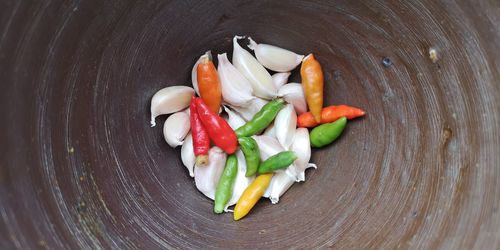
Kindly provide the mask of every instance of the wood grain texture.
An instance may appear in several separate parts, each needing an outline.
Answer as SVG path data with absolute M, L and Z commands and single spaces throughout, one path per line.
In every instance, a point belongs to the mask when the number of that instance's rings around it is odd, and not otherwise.
M 49 248 L 53 249 L 86 248 L 142 249 L 165 248 L 348 248 L 400 248 L 495 249 L 500 247 L 500 49 L 500 3 L 494 0 L 464 1 L 203 1 L 0 1 L 0 249 Z M 349 104 L 365 108 L 368 115 L 349 124 L 343 136 L 333 145 L 313 152 L 313 160 L 320 168 L 307 172 L 307 182 L 293 185 L 276 206 L 262 200 L 245 220 L 234 222 L 231 214 L 213 215 L 211 202 L 198 192 L 180 160 L 180 149 L 170 149 L 163 140 L 161 127 L 165 118 L 159 119 L 157 128 L 149 128 L 149 101 L 156 90 L 171 85 L 189 85 L 192 63 L 209 48 L 214 53 L 231 52 L 231 39 L 234 34 L 252 36 L 256 41 L 279 45 L 305 55 L 312 51 L 323 65 L 326 83 L 325 104 Z M 439 59 L 435 64 L 429 57 L 429 48 L 436 49 Z M 392 59 L 393 65 L 385 68 L 381 62 L 384 57 Z M 294 71 L 291 79 L 299 81 L 299 73 Z

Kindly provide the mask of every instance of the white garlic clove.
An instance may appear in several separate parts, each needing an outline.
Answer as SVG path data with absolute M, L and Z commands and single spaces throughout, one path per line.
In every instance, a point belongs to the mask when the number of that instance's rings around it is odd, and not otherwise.
M 311 148 L 310 143 L 309 132 L 307 128 L 297 128 L 295 133 L 295 137 L 293 142 L 290 148 L 290 150 L 294 151 L 297 157 L 297 158 L 294 162 L 292 170 L 294 170 L 296 178 L 296 181 L 305 181 L 305 170 L 310 167 L 317 168 L 316 164 L 309 163 L 311 156 Z
M 191 98 L 194 94 L 193 88 L 185 86 L 170 86 L 162 89 L 155 93 L 151 100 L 151 126 L 153 127 L 156 125 L 155 118 L 160 115 L 168 114 L 176 112 L 184 109 L 189 106 Z
M 246 172 L 246 164 L 244 155 L 241 150 L 237 150 L 236 154 L 238 161 L 238 171 L 235 179 L 232 196 L 230 200 L 226 206 L 225 210 L 226 212 L 230 211 L 227 208 L 237 203 L 237 202 L 246 188 L 250 185 L 255 178 L 255 176 L 247 177 L 245 176 Z
M 284 85 L 280 88 L 278 92 L 278 96 L 283 97 L 284 100 L 294 106 L 295 110 L 299 115 L 303 113 L 307 112 L 307 105 L 303 89 L 301 84 L 297 83 L 290 83 Z
M 248 121 L 252 119 L 255 114 L 261 110 L 264 105 L 268 103 L 268 101 L 258 98 L 254 98 L 246 107 L 242 107 L 232 106 L 230 107 L 237 112 L 244 120 Z
M 276 89 L 280 89 L 282 86 L 286 84 L 291 73 L 289 72 L 284 72 L 282 73 L 276 73 L 272 75 L 273 82 L 276 88 Z
M 265 67 L 271 70 L 278 72 L 285 72 L 290 71 L 297 67 L 301 62 L 304 56 L 303 55 L 299 55 L 293 52 L 276 46 L 265 44 L 258 44 L 253 40 L 249 37 L 250 44 L 247 46 L 252 50 L 254 50 L 257 60 Z
M 171 115 L 167 118 L 164 124 L 163 131 L 164 137 L 166 141 L 170 146 L 174 148 L 178 146 L 183 144 L 184 139 L 189 131 L 190 129 L 190 118 L 188 114 L 184 111 L 178 112 Z
M 181 159 L 183 163 L 183 164 L 187 169 L 188 170 L 191 177 L 194 177 L 194 168 L 196 160 L 196 155 L 195 157 L 193 146 L 192 137 L 191 133 L 188 133 L 188 134 L 185 138 L 181 148 Z
M 279 199 L 292 185 L 295 181 L 295 177 L 287 171 L 286 170 L 284 171 L 278 172 L 273 176 L 271 189 L 269 191 L 269 196 L 268 196 L 271 201 L 272 205 L 278 203 Z
M 271 137 L 276 138 L 276 132 L 274 123 L 271 123 L 270 126 L 268 126 L 265 130 L 262 135 L 270 136 Z
M 278 140 L 272 137 L 264 135 L 259 135 L 261 136 L 252 136 L 255 140 L 259 148 L 261 159 L 263 161 L 276 154 L 286 150 L 282 146 L 278 141 Z
M 310 143 L 309 132 L 307 128 L 297 128 L 295 132 L 295 137 L 293 142 L 290 148 L 290 150 L 294 151 L 297 157 L 293 164 L 297 167 L 298 172 L 303 172 L 308 166 L 311 155 L 311 148 Z
M 232 110 L 225 106 L 224 105 L 224 109 L 228 116 L 226 120 L 231 128 L 234 130 L 235 130 L 242 126 L 246 123 L 244 119 L 236 113 L 232 111 Z
M 265 192 L 264 191 L 263 197 L 268 198 L 269 198 L 272 190 L 272 187 L 275 181 L 275 178 L 276 174 L 274 174 L 268 187 Z
M 247 51 L 241 47 L 238 43 L 238 39 L 244 38 L 240 36 L 235 36 L 233 39 L 233 53 L 232 62 L 235 67 L 248 79 L 252 86 L 254 95 L 266 99 L 273 99 L 276 95 L 277 90 L 275 87 L 271 76 L 267 70 Z
M 276 137 L 282 146 L 286 149 L 288 149 L 292 143 L 295 135 L 297 120 L 297 116 L 294 109 L 293 105 L 287 104 L 284 108 L 280 110 L 276 117 L 274 122 Z
M 198 85 L 197 76 L 197 69 L 198 65 L 202 60 L 203 58 L 208 57 L 211 62 L 212 58 L 211 51 L 208 51 L 204 53 L 206 54 L 201 55 L 197 61 L 195 63 L 192 69 L 191 75 L 192 85 L 197 95 L 200 96 Z
M 187 114 L 189 117 L 190 115 L 190 108 L 189 107 L 183 110 L 183 112 Z
M 229 61 L 226 53 L 218 54 L 218 66 L 217 70 L 219 75 L 221 86 L 223 100 L 227 103 L 231 105 L 238 106 L 246 106 L 253 98 L 254 100 L 252 85 Z
M 227 156 L 225 152 L 221 149 L 217 147 L 212 147 L 209 151 L 208 155 L 209 159 L 207 165 L 201 167 L 196 165 L 194 169 L 194 173 L 195 183 L 197 189 L 210 199 L 214 200 L 216 188 L 219 180 L 224 168 Z

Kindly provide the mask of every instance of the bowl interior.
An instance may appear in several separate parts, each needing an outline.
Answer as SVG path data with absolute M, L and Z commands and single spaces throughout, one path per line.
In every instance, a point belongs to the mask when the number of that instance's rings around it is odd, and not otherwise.
M 305 248 L 333 246 L 340 248 L 393 247 L 486 247 L 499 245 L 498 187 L 500 159 L 498 155 L 499 99 L 498 45 L 500 40 L 491 20 L 498 20 L 498 5 L 491 1 L 452 3 L 429 1 L 389 2 L 353 1 L 222 1 L 218 3 L 187 1 L 144 3 L 105 1 L 93 3 L 83 2 L 41 5 L 10 4 L 2 11 L 10 22 L 0 19 L 0 29 L 4 35 L 0 41 L 0 64 L 5 69 L 0 79 L 9 83 L 1 94 L 1 110 L 5 117 L 0 123 L 3 138 L 0 176 L 2 217 L 5 224 L 2 243 L 9 247 L 104 248 L 215 248 Z M 332 145 L 313 152 L 312 162 L 318 165 L 318 170 L 308 170 L 305 183 L 297 183 L 274 205 L 263 198 L 245 219 L 234 223 L 231 214 L 218 215 L 212 214 L 212 202 L 199 193 L 180 160 L 180 148 L 172 149 L 164 141 L 162 134 L 163 116 L 157 120 L 158 127 L 149 128 L 149 101 L 159 88 L 174 85 L 190 85 L 191 68 L 196 59 L 208 49 L 214 54 L 227 52 L 231 59 L 233 35 L 247 35 L 259 42 L 277 45 L 302 54 L 314 53 L 322 65 L 325 77 L 325 104 L 347 104 L 364 108 L 368 116 L 349 123 L 341 138 Z M 439 60 L 433 63 L 428 54 L 431 47 L 437 51 Z M 294 70 L 291 79 L 300 83 L 299 72 Z M 389 58 L 393 65 L 386 67 L 382 64 L 382 58 Z

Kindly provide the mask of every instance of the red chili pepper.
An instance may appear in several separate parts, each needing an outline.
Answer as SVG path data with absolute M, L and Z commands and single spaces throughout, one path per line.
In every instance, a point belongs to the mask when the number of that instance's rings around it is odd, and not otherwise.
M 196 99 L 194 96 L 191 98 L 190 109 L 190 118 L 193 147 L 194 153 L 196 157 L 196 165 L 201 166 L 208 164 L 208 151 L 210 147 L 210 140 L 207 132 L 200 119 L 197 109 Z
M 361 109 L 345 105 L 340 105 L 336 106 L 332 106 L 334 105 L 323 108 L 321 111 L 321 120 L 320 124 L 329 123 L 333 122 L 337 120 L 342 117 L 346 117 L 348 119 L 352 119 L 363 116 L 365 115 L 365 111 L 361 110 Z M 306 112 L 297 117 L 297 127 L 314 127 L 319 125 L 314 118 L 311 112 Z
M 212 111 L 204 102 L 201 98 L 196 98 L 196 106 L 198 114 L 200 119 L 207 131 L 210 138 L 214 143 L 217 146 L 224 150 L 227 154 L 231 154 L 235 152 L 238 144 L 237 137 L 234 131 L 224 119 L 217 114 Z

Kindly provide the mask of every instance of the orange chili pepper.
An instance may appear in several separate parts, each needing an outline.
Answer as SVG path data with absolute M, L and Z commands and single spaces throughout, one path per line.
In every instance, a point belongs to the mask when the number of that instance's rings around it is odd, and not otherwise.
M 337 120 L 342 117 L 346 117 L 348 119 L 352 119 L 366 115 L 364 111 L 358 108 L 345 105 L 340 105 L 336 106 L 332 105 L 324 108 L 321 111 L 321 122 L 317 123 L 312 114 L 309 112 L 304 113 L 298 116 L 297 121 L 297 127 L 314 127 L 320 124 L 329 123 L 333 122 Z
M 323 89 L 324 81 L 323 74 L 320 63 L 315 59 L 313 54 L 307 55 L 302 62 L 301 71 L 302 84 L 308 107 L 314 118 L 319 124 L 321 120 L 321 111 L 323 104 Z
M 204 56 L 200 62 L 197 67 L 197 78 L 200 95 L 203 100 L 208 107 L 215 113 L 218 115 L 222 100 L 221 90 L 221 86 L 217 71 L 213 63 L 208 56 Z

